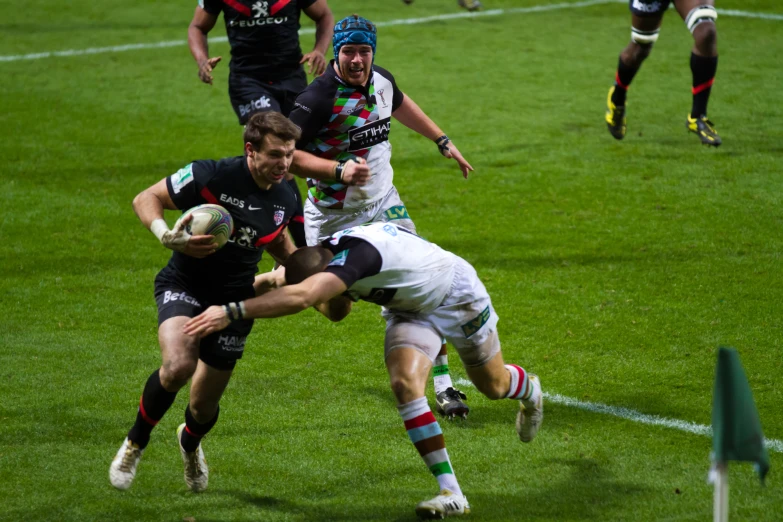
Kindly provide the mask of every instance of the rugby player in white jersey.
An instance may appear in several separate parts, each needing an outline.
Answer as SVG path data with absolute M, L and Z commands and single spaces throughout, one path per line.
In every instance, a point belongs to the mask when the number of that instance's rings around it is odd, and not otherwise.
M 394 172 L 391 163 L 392 148 L 389 138 L 394 120 L 434 142 L 440 154 L 454 160 L 465 178 L 473 169 L 446 135 L 413 100 L 399 89 L 393 74 L 374 63 L 378 31 L 373 23 L 355 14 L 341 20 L 334 26 L 333 49 L 335 58 L 323 74 L 314 80 L 298 97 L 289 118 L 303 131 L 296 148 L 323 159 L 339 161 L 334 179 L 308 179 L 308 197 L 305 203 L 305 233 L 307 244 L 312 246 L 343 229 L 375 221 L 392 222 L 416 232 L 414 223 L 393 183 Z M 448 370 L 446 345 L 444 343 L 433 370 L 438 412 L 448 417 L 466 416 L 470 408 L 463 402 L 465 395 L 453 386 Z M 365 163 L 373 174 L 364 186 L 352 186 L 343 180 L 342 170 L 355 166 L 356 162 Z
M 187 335 L 207 335 L 225 328 L 234 322 L 254 318 L 273 318 L 297 313 L 312 306 L 335 322 L 343 319 L 350 311 L 352 301 L 363 300 L 381 305 L 386 322 L 385 360 L 398 410 L 411 440 L 439 484 L 440 494 L 417 505 L 416 513 L 423 518 L 438 518 L 469 513 L 470 508 L 453 471 L 441 430 L 427 403 L 425 387 L 443 336 L 455 346 L 469 377 L 479 391 L 491 399 L 509 398 L 520 401 L 515 428 L 522 442 L 531 442 L 536 435 L 543 421 L 543 395 L 538 377 L 513 364 L 504 364 L 497 332 L 498 317 L 485 288 L 471 264 L 393 223 L 375 223 L 338 232 L 317 246 L 299 249 L 288 258 L 282 271 L 287 285 L 255 298 L 222 306 L 213 306 L 183 326 Z

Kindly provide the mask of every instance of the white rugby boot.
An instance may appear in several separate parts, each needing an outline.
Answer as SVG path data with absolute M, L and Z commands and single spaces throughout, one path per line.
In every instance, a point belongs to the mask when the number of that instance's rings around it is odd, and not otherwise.
M 543 394 L 539 378 L 536 374 L 530 373 L 529 378 L 532 388 L 531 397 L 527 399 L 520 400 L 520 409 L 517 415 L 516 424 L 516 430 L 522 442 L 531 442 L 535 437 L 543 421 Z
M 420 518 L 429 520 L 434 519 L 442 519 L 448 516 L 462 515 L 470 513 L 470 507 L 466 497 L 454 493 L 448 490 L 444 489 L 437 496 L 430 500 L 420 502 L 415 509 L 416 513 Z
M 207 489 L 208 483 L 208 468 L 201 444 L 195 452 L 186 452 L 181 445 L 181 434 L 184 430 L 187 424 L 183 423 L 177 428 L 177 441 L 181 454 L 184 466 L 184 479 L 189 489 L 194 492 L 201 492 Z
M 109 475 L 111 484 L 116 488 L 122 490 L 126 490 L 130 488 L 135 477 L 137 467 L 144 450 L 134 443 L 130 442 L 126 436 L 122 445 L 115 456 L 110 466 Z

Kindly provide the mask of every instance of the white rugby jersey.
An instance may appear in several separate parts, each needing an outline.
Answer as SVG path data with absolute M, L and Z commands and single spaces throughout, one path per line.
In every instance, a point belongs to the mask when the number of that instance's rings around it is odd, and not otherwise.
M 334 273 L 348 285 L 348 296 L 355 300 L 363 300 L 379 304 L 390 310 L 408 312 L 430 312 L 441 304 L 451 288 L 454 276 L 455 264 L 459 258 L 455 255 L 394 224 L 386 223 L 375 223 L 347 229 L 333 235 L 321 244 L 335 254 L 326 271 Z

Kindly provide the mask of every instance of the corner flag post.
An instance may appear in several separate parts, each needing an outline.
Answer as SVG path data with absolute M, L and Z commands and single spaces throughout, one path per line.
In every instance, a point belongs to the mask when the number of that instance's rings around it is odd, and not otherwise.
M 729 348 L 719 347 L 713 398 L 712 425 L 713 429 L 713 463 L 710 473 L 710 481 L 714 483 L 714 522 L 728 522 L 728 461 L 745 461 L 754 462 L 762 483 L 769 468 L 769 457 L 765 444 L 758 412 L 754 402 L 748 381 L 736 350 Z

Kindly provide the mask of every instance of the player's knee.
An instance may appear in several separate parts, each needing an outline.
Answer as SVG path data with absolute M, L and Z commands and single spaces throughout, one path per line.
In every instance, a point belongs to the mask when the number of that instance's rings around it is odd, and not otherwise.
M 716 9 L 710 5 L 701 5 L 692 9 L 685 18 L 685 23 L 688 29 L 693 35 L 697 49 L 703 54 L 713 54 L 714 48 L 716 44 L 717 34 L 715 23 L 718 16 Z
M 702 23 L 695 28 L 693 34 L 695 45 L 700 54 L 707 56 L 711 56 L 717 54 L 717 31 L 715 23 Z
M 181 358 L 172 360 L 165 361 L 162 366 L 160 372 L 160 376 L 161 384 L 168 390 L 178 389 L 185 385 L 195 372 L 197 365 L 197 361 L 193 361 L 186 359 Z
M 642 63 L 649 55 L 652 49 L 652 44 L 640 44 L 633 42 L 631 42 L 621 55 L 622 60 L 627 66 L 636 68 L 640 67 Z
M 390 380 L 390 386 L 396 398 L 400 404 L 405 404 L 415 399 L 414 395 L 417 395 L 417 389 L 415 379 L 410 375 L 393 375 Z

